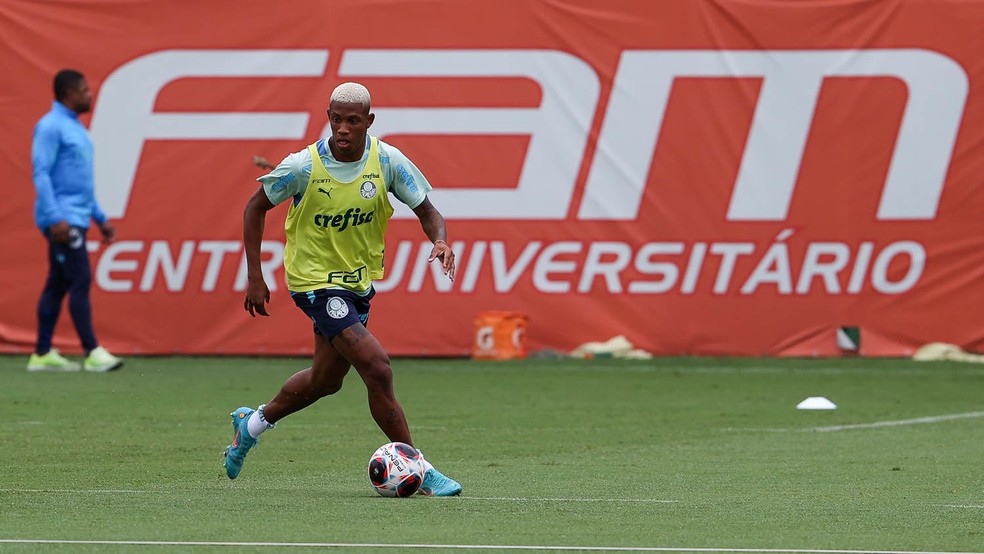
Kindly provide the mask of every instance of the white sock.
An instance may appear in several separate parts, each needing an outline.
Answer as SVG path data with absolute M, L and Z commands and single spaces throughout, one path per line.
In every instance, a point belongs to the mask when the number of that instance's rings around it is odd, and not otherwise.
M 433 468 L 433 466 L 430 462 L 425 459 L 423 453 L 418 448 L 418 453 L 420 454 L 421 458 L 421 462 L 424 469 L 425 474 L 427 472 L 426 471 Z
M 264 417 L 263 412 L 265 405 L 261 405 L 257 410 L 252 413 L 247 422 L 247 431 L 254 439 L 267 430 L 275 427 L 275 424 L 269 424 Z

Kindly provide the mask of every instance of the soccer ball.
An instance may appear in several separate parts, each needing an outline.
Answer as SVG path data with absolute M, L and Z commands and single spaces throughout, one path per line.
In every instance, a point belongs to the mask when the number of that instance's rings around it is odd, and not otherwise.
M 368 467 L 368 475 L 370 483 L 379 494 L 385 497 L 408 497 L 416 493 L 423 481 L 424 470 L 423 459 L 418 451 L 410 445 L 400 442 L 393 442 L 382 445 L 371 456 Z

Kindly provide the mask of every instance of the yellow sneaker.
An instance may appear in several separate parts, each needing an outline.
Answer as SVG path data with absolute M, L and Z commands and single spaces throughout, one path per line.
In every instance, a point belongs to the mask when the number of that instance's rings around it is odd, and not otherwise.
M 94 372 L 107 372 L 119 369 L 123 364 L 123 360 L 111 354 L 104 348 L 100 346 L 92 350 L 86 358 L 84 364 L 84 370 Z
M 30 356 L 27 367 L 27 371 L 40 371 L 65 372 L 80 371 L 81 365 L 62 356 L 54 347 L 46 353 L 42 355 L 34 353 Z

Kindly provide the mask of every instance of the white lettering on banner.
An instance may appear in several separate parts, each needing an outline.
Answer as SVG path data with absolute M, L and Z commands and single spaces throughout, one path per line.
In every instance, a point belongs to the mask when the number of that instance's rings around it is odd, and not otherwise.
M 373 285 L 379 293 L 395 289 L 402 280 L 408 265 L 407 261 L 413 248 L 414 244 L 409 241 L 401 241 L 396 249 L 396 253 L 394 256 L 391 250 L 384 255 L 385 279 L 374 281 Z
M 901 294 L 911 289 L 921 276 L 925 266 L 926 258 L 925 250 L 922 245 L 914 241 L 900 241 L 887 245 L 876 259 L 872 272 L 872 284 L 877 291 L 887 294 Z M 903 278 L 894 282 L 890 281 L 888 277 L 888 266 L 898 255 L 904 255 L 909 258 L 911 262 L 909 270 Z
M 138 268 L 138 262 L 133 259 L 116 259 L 122 255 L 140 253 L 143 249 L 143 241 L 120 241 L 110 244 L 102 253 L 96 266 L 95 275 L 95 282 L 98 287 L 108 292 L 128 292 L 132 290 L 133 286 L 132 280 L 114 278 L 113 273 L 134 273 Z
M 215 290 L 218 277 L 225 255 L 242 251 L 243 247 L 241 243 L 232 241 L 210 241 L 206 240 L 199 243 L 199 251 L 209 254 L 209 259 L 203 280 L 202 291 L 206 292 L 210 292 Z
M 418 291 L 422 289 L 425 275 L 429 273 L 431 281 L 439 292 L 448 292 L 452 289 L 453 283 L 448 278 L 437 278 L 443 274 L 443 266 L 436 259 L 433 264 L 428 262 L 429 256 L 434 246 L 430 243 L 425 243 L 419 250 L 416 261 L 414 265 L 408 289 L 412 291 Z M 460 241 L 453 241 L 451 245 L 452 250 L 462 256 L 464 255 L 464 243 Z
M 232 290 L 239 292 L 246 290 L 247 276 L 245 256 L 242 252 L 242 243 L 238 241 L 202 241 L 197 243 L 191 240 L 183 241 L 176 259 L 171 245 L 166 240 L 142 241 L 121 241 L 110 244 L 100 254 L 100 244 L 91 240 L 86 248 L 99 256 L 94 273 L 96 287 L 108 292 L 131 292 L 139 274 L 139 291 L 150 292 L 157 288 L 157 276 L 162 274 L 166 291 L 179 292 L 188 289 L 187 278 L 196 253 L 204 254 L 208 261 L 201 285 L 198 289 L 203 292 L 214 292 L 221 271 L 223 258 L 227 253 L 240 252 L 241 260 L 233 282 Z M 272 292 L 278 289 L 276 274 L 282 270 L 283 258 L 283 243 L 275 241 L 262 241 L 261 246 L 261 268 L 263 276 Z M 149 251 L 145 259 L 142 254 L 149 243 Z
M 814 242 L 809 244 L 796 288 L 797 293 L 804 294 L 808 292 L 815 277 L 820 277 L 824 284 L 825 289 L 832 294 L 837 294 L 841 292 L 838 276 L 847 264 L 850 256 L 850 250 L 847 244 L 830 242 Z M 821 256 L 830 256 L 830 260 L 826 262 L 821 262 Z
M 752 254 L 754 251 L 754 244 L 750 242 L 744 243 L 714 242 L 710 246 L 710 252 L 721 257 L 720 267 L 714 284 L 713 291 L 716 294 L 723 294 L 727 292 L 739 256 Z
M 469 250 L 469 255 L 468 260 L 463 267 L 466 269 L 458 274 L 460 286 L 465 289 L 474 289 L 481 270 L 480 260 L 484 257 L 487 243 L 484 241 L 476 241 Z
M 895 296 L 912 290 L 924 273 L 927 257 L 924 245 L 906 239 L 889 243 L 880 248 L 868 240 L 852 247 L 850 243 L 826 241 L 806 242 L 802 258 L 793 258 L 785 241 L 794 233 L 785 229 L 764 249 L 752 242 L 651 242 L 636 246 L 620 241 L 584 241 L 530 242 L 510 257 L 504 241 L 455 241 L 452 246 L 459 255 L 458 276 L 466 276 L 454 284 L 445 277 L 439 263 L 427 261 L 433 246 L 430 242 L 399 241 L 395 256 L 387 258 L 387 277 L 373 284 L 379 292 L 398 290 L 418 294 L 429 284 L 436 293 L 475 293 L 479 274 L 490 276 L 495 293 L 511 293 L 525 275 L 538 293 L 563 294 L 573 292 L 585 294 L 599 288 L 611 294 L 652 295 L 675 293 L 693 296 L 702 282 L 714 296 L 736 292 L 750 296 L 762 290 L 774 290 L 783 296 L 808 295 L 818 289 L 829 295 L 859 295 L 867 284 L 876 293 Z M 226 254 L 239 252 L 239 264 L 230 291 L 243 292 L 247 284 L 245 258 L 239 241 L 183 241 L 175 245 L 162 241 L 119 241 L 100 250 L 98 241 L 86 245 L 98 258 L 94 272 L 96 286 L 107 292 L 130 292 L 139 281 L 139 292 L 151 292 L 159 287 L 158 275 L 163 276 L 164 289 L 173 293 L 193 287 L 202 292 L 214 292 L 222 274 Z M 282 269 L 284 244 L 277 241 L 261 242 L 261 270 L 270 289 L 275 292 Z M 187 283 L 192 267 L 206 265 L 200 285 Z
M 763 284 L 775 284 L 779 293 L 788 295 L 792 291 L 790 262 L 788 248 L 784 241 L 793 234 L 793 230 L 787 229 L 780 232 L 773 243 L 766 252 L 742 287 L 741 294 L 750 294 Z M 807 274 L 805 270 L 800 278 Z
M 322 50 L 169 50 L 145 55 L 118 67 L 100 87 L 98 103 L 92 117 L 91 131 L 95 147 L 94 171 L 99 184 L 96 188 L 99 203 L 110 218 L 118 218 L 124 215 L 145 141 L 154 139 L 175 140 L 229 139 L 302 139 L 310 116 L 308 112 L 232 113 L 154 113 L 154 105 L 161 90 L 175 80 L 192 77 L 318 77 L 324 74 L 329 52 Z
M 864 278 L 869 266 L 874 248 L 874 244 L 870 242 L 865 242 L 860 245 L 855 261 L 855 263 L 848 286 L 848 292 L 852 294 L 859 293 L 863 285 Z
M 621 272 L 627 267 L 632 257 L 631 247 L 627 244 L 622 242 L 592 242 L 589 248 L 583 271 L 578 286 L 578 292 L 590 292 L 596 277 L 602 277 L 608 291 L 619 293 L 623 291 L 620 279 Z M 603 257 L 607 255 L 613 257 L 611 261 L 603 262 Z
M 185 282 L 195 246 L 194 241 L 186 241 L 182 243 L 178 260 L 174 260 L 168 243 L 163 241 L 153 241 L 151 245 L 140 284 L 140 291 L 152 291 L 159 272 L 163 273 L 167 290 L 172 292 L 184 290 Z
M 547 293 L 565 294 L 570 291 L 570 283 L 565 280 L 554 280 L 550 278 L 550 274 L 573 274 L 577 268 L 577 263 L 573 260 L 555 260 L 558 256 L 579 254 L 582 249 L 582 243 L 573 241 L 564 241 L 551 244 L 545 247 L 537 258 L 534 265 L 533 276 L 534 287 L 539 291 Z
M 717 296 L 737 290 L 743 295 L 753 295 L 766 286 L 773 286 L 782 295 L 806 295 L 812 293 L 816 282 L 827 295 L 860 294 L 864 284 L 870 283 L 873 292 L 889 295 L 901 294 L 912 289 L 922 276 L 926 263 L 926 249 L 916 241 L 891 242 L 878 252 L 873 266 L 869 263 L 876 251 L 874 243 L 864 242 L 853 249 L 850 244 L 835 242 L 809 242 L 802 260 L 792 258 L 784 241 L 792 235 L 792 230 L 783 230 L 764 252 L 752 242 L 697 242 L 689 246 L 681 242 L 650 242 L 635 248 L 625 242 L 603 241 L 591 243 L 564 241 L 547 244 L 537 241 L 526 244 L 510 270 L 505 260 L 505 244 L 501 241 L 475 241 L 470 246 L 472 254 L 458 269 L 459 274 L 477 273 L 484 264 L 491 264 L 492 288 L 498 293 L 512 292 L 521 275 L 530 275 L 534 289 L 540 293 L 563 294 L 570 292 L 576 280 L 578 293 L 589 293 L 599 281 L 606 292 L 615 294 L 627 291 L 631 295 L 678 293 L 693 295 L 700 281 L 714 281 L 710 291 Z M 447 279 L 426 267 L 431 244 L 401 241 L 397 251 L 404 252 L 387 271 L 395 272 L 376 287 L 382 292 L 399 289 L 412 293 L 421 292 L 427 273 L 438 292 L 448 292 L 449 288 L 438 285 Z M 475 293 L 476 280 L 458 282 L 457 293 Z M 739 263 L 746 258 L 757 262 L 747 276 L 738 270 Z M 908 263 L 908 268 L 901 277 L 890 273 L 889 265 Z M 408 270 L 415 276 L 405 284 L 393 275 L 405 275 Z M 629 271 L 645 277 L 654 276 L 654 281 L 622 274 Z M 418 254 L 409 269 L 410 253 L 416 245 Z M 846 289 L 841 287 L 841 280 L 849 280 Z M 797 287 L 792 287 L 799 269 Z M 718 263 L 704 264 L 710 258 Z M 486 262 L 485 252 L 492 253 Z M 682 269 L 685 277 L 679 280 Z
M 580 219 L 635 220 L 638 212 L 674 80 L 679 77 L 762 77 L 761 89 L 727 215 L 728 220 L 785 220 L 791 201 L 821 85 L 826 77 L 895 77 L 907 84 L 908 96 L 877 214 L 878 220 L 931 219 L 935 217 L 968 93 L 968 78 L 960 65 L 940 53 L 913 49 L 876 49 L 866 50 L 760 51 L 623 51 L 579 214 Z
M 541 219 L 566 219 L 599 98 L 600 84 L 597 74 L 586 62 L 566 52 L 541 50 L 346 50 L 338 70 L 341 76 L 403 77 L 521 77 L 532 80 L 541 88 L 541 104 L 534 108 L 373 108 L 377 116 L 372 130 L 379 136 L 416 134 L 437 135 L 527 135 L 531 138 L 516 188 L 437 189 L 430 194 L 445 216 L 451 218 Z M 395 217 L 415 218 L 410 209 L 398 203 Z M 331 133 L 327 123 L 321 136 Z
M 265 240 L 261 242 L 261 247 L 260 251 L 261 257 L 260 263 L 262 276 L 271 292 L 278 290 L 276 274 L 283 271 L 283 263 L 284 245 L 282 242 Z M 237 272 L 234 286 L 234 290 L 239 291 L 246 291 L 248 280 L 247 260 L 244 252 Z
M 968 93 L 968 78 L 959 64 L 941 53 L 917 49 L 785 51 L 624 51 L 619 62 L 577 218 L 591 220 L 636 220 L 673 83 L 680 77 L 762 77 L 762 85 L 727 213 L 729 221 L 784 220 L 788 212 L 821 85 L 827 77 L 894 77 L 906 84 L 908 94 L 877 213 L 877 220 L 932 219 L 936 214 Z M 405 77 L 493 77 L 530 79 L 540 87 L 543 99 L 536 108 L 377 108 L 376 134 L 485 134 L 528 135 L 530 140 L 516 188 L 442 189 L 432 193 L 445 216 L 452 219 L 567 219 L 600 94 L 599 76 L 589 64 L 570 53 L 547 50 L 477 49 L 447 50 L 357 50 L 344 51 L 339 73 L 344 76 Z M 301 139 L 306 131 L 309 112 L 240 113 L 154 113 L 155 98 L 168 83 L 187 77 L 322 77 L 329 57 L 327 50 L 168 50 L 144 55 L 117 68 L 102 84 L 92 122 L 99 201 L 110 217 L 123 217 L 146 140 L 257 139 Z M 412 211 L 399 204 L 396 217 L 412 218 Z
M 683 283 L 681 287 L 681 292 L 685 294 L 694 294 L 698 278 L 707 249 L 707 244 L 702 242 L 697 242 L 692 248 L 690 257 L 688 261 Z M 673 283 L 670 283 L 667 289 L 672 288 Z
M 520 278 L 525 272 L 542 246 L 542 242 L 536 241 L 529 242 L 511 268 L 507 261 L 505 243 L 500 241 L 495 241 L 490 245 L 492 268 L 496 292 L 503 293 L 511 291 Z M 481 268 L 480 258 L 474 262 Z M 472 248 L 478 250 L 477 245 Z
M 661 277 L 654 281 L 637 281 L 629 284 L 628 291 L 634 294 L 658 294 L 668 292 L 677 281 L 679 274 L 679 268 L 675 264 L 668 262 L 653 262 L 652 257 L 670 254 L 682 254 L 684 250 L 684 243 L 647 243 L 638 249 L 635 259 L 635 266 L 638 271 L 646 275 L 657 275 Z

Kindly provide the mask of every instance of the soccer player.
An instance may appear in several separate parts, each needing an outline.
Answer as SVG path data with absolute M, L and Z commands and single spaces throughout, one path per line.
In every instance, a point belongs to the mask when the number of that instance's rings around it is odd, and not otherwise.
M 35 351 L 29 358 L 27 369 L 31 371 L 78 371 L 83 367 L 88 371 L 105 372 L 119 369 L 124 362 L 99 345 L 93 327 L 90 301 L 91 271 L 86 244 L 86 234 L 92 219 L 97 223 L 105 243 L 113 242 L 116 233 L 94 196 L 93 161 L 93 146 L 85 127 L 78 121 L 78 116 L 90 110 L 93 96 L 85 77 L 77 71 L 65 69 L 57 73 L 53 80 L 54 100 L 52 108 L 35 126 L 32 147 L 33 180 L 36 191 L 34 216 L 36 224 L 47 239 L 49 272 L 37 306 L 38 332 Z M 52 345 L 53 334 L 66 293 L 69 297 L 69 312 L 86 355 L 83 366 L 62 356 Z
M 294 302 L 314 323 L 314 354 L 311 367 L 290 376 L 273 399 L 255 409 L 243 406 L 232 412 L 234 437 L 224 456 L 227 476 L 234 480 L 241 471 L 246 454 L 256 444 L 258 436 L 285 417 L 339 391 L 350 368 L 354 367 L 367 388 L 370 413 L 388 439 L 414 445 L 404 412 L 394 393 L 392 370 L 387 353 L 366 327 L 374 291 L 373 280 L 383 278 L 384 234 L 393 211 L 389 194 L 412 208 L 428 238 L 434 243 L 429 260 L 438 260 L 449 279 L 454 280 L 455 256 L 447 242 L 445 219 L 425 195 L 432 189 L 425 177 L 402 152 L 367 133 L 375 117 L 370 111 L 370 92 L 361 84 L 348 82 L 333 89 L 327 110 L 332 135 L 286 157 L 274 170 L 258 179 L 261 185 L 248 201 L 244 215 L 244 241 L 249 281 L 243 308 L 252 316 L 266 316 L 270 293 L 261 273 L 260 248 L 267 211 L 284 201 L 291 201 L 285 222 L 286 238 L 284 261 L 287 285 Z M 461 493 L 461 484 L 443 475 L 425 460 L 426 472 L 419 492 L 434 496 L 452 496 Z

